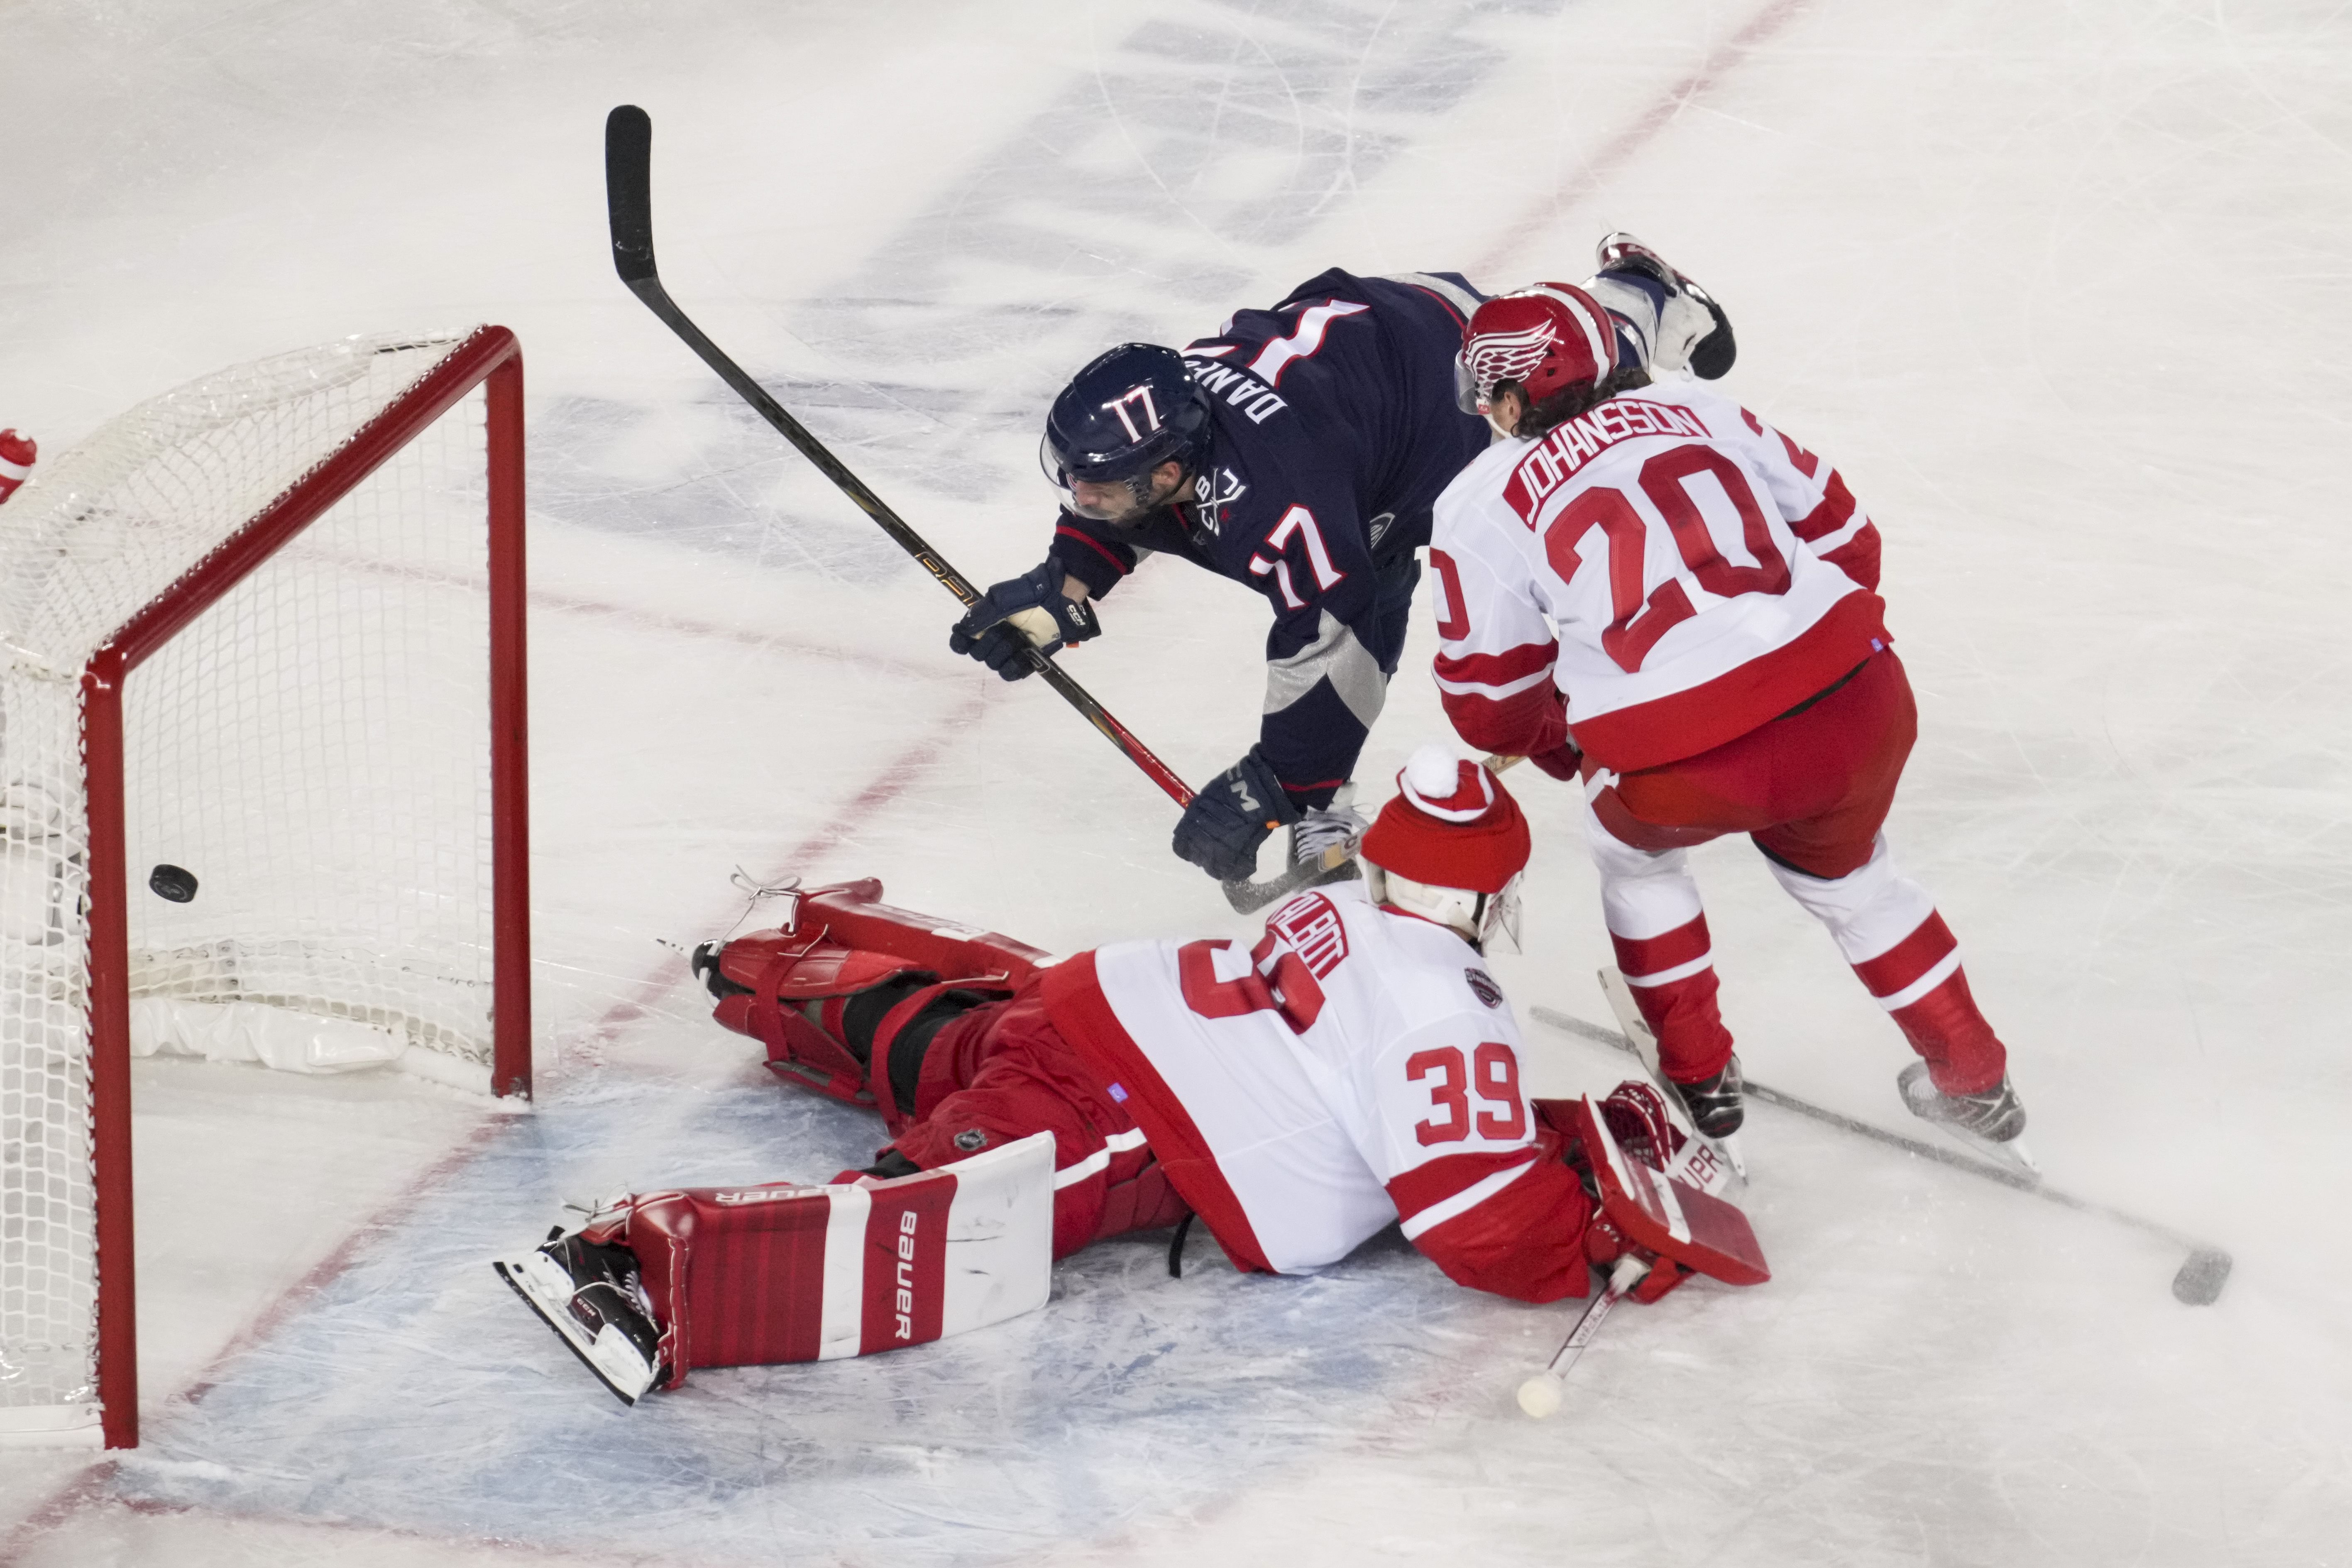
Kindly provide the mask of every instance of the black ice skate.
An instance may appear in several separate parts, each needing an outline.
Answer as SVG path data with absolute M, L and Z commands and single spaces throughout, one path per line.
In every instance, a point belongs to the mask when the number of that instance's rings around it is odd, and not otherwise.
M 1743 1083 L 1736 1053 L 1717 1073 L 1698 1082 L 1687 1083 L 1667 1080 L 1681 1101 L 1696 1129 L 1706 1138 L 1718 1142 L 1738 1131 L 1744 1121 Z
M 658 1359 L 660 1333 L 642 1289 L 635 1259 L 625 1247 L 591 1244 L 577 1234 L 563 1235 L 559 1227 L 545 1244 L 521 1260 L 493 1262 L 496 1271 L 622 1402 L 632 1405 L 668 1373 Z
M 1359 878 L 1362 874 L 1356 855 L 1369 822 L 1352 807 L 1353 782 L 1342 784 L 1328 805 L 1308 809 L 1298 822 L 1290 826 L 1287 862 L 1284 869 L 1258 881 L 1242 879 L 1221 885 L 1235 911 L 1247 913 L 1309 889 Z
M 1655 1082 L 1672 1093 L 1675 1110 L 1744 1184 L 1748 1177 L 1737 1133 L 1745 1118 L 1737 1056 L 1732 1057 L 1722 1072 L 1698 1085 L 1675 1084 L 1664 1072 L 1655 1037 L 1620 972 L 1612 967 L 1598 973 L 1601 987 L 1624 1034 Z M 1724 1107 L 1727 1100 L 1727 1130 L 1717 1134 L 1702 1125 L 1691 1097 L 1696 1093 L 1713 1094 L 1716 1125 L 1726 1125 Z
M 1313 887 L 1357 878 L 1361 874 L 1355 855 L 1370 824 L 1353 806 L 1354 784 L 1342 784 L 1328 805 L 1306 811 L 1299 821 L 1290 826 L 1289 859 L 1294 871 L 1307 878 L 1301 886 Z
M 1906 1107 L 1915 1115 L 1939 1127 L 1973 1152 L 1988 1155 L 2004 1164 L 2039 1174 L 2039 1168 L 2021 1138 L 2027 1118 L 2021 1100 L 2006 1074 L 1994 1088 L 1979 1093 L 1949 1095 L 1936 1089 L 1925 1061 L 1914 1061 L 1901 1071 L 1896 1084 Z
M 1738 348 L 1727 313 L 1705 289 L 1664 261 L 1660 255 L 1626 231 L 1615 231 L 1604 237 L 1595 248 L 1599 269 L 1631 271 L 1651 279 L 1667 289 L 1668 303 L 1660 324 L 1659 363 L 1668 369 L 1678 368 L 1677 360 L 1700 379 L 1718 380 L 1733 367 Z M 1703 322 L 1694 311 L 1675 310 L 1676 301 L 1687 300 L 1706 313 Z M 1684 342 L 1678 353 L 1673 339 Z

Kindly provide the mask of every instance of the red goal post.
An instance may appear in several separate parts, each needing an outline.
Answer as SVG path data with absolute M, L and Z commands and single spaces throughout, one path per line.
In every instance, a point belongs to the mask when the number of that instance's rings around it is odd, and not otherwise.
M 0 1148 L 0 1360 L 48 1372 L 14 1399 L 0 1382 L 0 1436 L 75 1437 L 94 1413 L 107 1447 L 136 1445 L 139 1395 L 132 1221 L 131 1064 L 134 1052 L 191 1049 L 319 1071 L 378 1060 L 509 1098 L 530 1094 L 521 351 L 509 330 L 488 325 L 465 335 L 361 339 L 222 372 L 136 409 L 46 469 L 0 513 L 0 563 L 37 562 L 46 585 L 0 587 L 0 635 L 13 665 L 0 696 L 0 1131 L 48 1149 L 48 1164 L 27 1172 Z M 65 687 L 78 642 L 58 626 L 106 626 L 108 593 L 166 582 L 100 636 L 78 671 L 79 770 L 37 767 L 39 686 Z M 87 1187 L 73 1180 L 74 1083 L 55 1026 L 10 1020 L 59 1005 L 61 994 L 86 1015 Z M 88 1300 L 87 1381 L 73 1382 L 76 1321 Z M 6 1098 L 8 1070 L 47 1091 Z M 184 860 L 184 884 L 145 863 Z

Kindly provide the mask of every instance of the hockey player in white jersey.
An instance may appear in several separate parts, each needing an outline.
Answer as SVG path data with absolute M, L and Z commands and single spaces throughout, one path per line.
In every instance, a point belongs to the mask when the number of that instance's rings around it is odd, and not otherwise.
M 1465 336 L 1463 375 L 1501 439 L 1456 477 L 1436 504 L 1432 563 L 1439 586 L 1438 685 L 1457 733 L 1475 746 L 1530 757 L 1553 776 L 1581 783 L 1584 825 L 1621 969 L 1673 1080 L 1703 1132 L 1727 1136 L 1742 1120 L 1738 1063 L 1718 1013 L 1710 939 L 1685 848 L 1727 833 L 1748 833 L 1785 889 L 1826 924 L 1849 963 L 1921 1057 L 1897 1080 L 1911 1110 L 1996 1145 L 2015 1140 L 2025 1123 L 2002 1046 L 1971 998 L 1954 938 L 1924 890 L 1892 868 L 1881 828 L 1917 728 L 1915 705 L 1877 596 L 1879 534 L 1834 468 L 1714 388 L 1623 366 L 1602 308 L 1577 287 L 1546 283 L 1482 304 Z
M 1598 1165 L 1625 1171 L 1617 1145 L 1664 1166 L 1681 1147 L 1655 1092 L 1629 1084 L 1603 1103 L 1529 1100 L 1521 1085 L 1517 1023 L 1480 951 L 1511 921 L 1530 837 L 1515 801 L 1488 771 L 1432 746 L 1416 755 L 1363 843 L 1367 879 L 1301 894 L 1276 909 L 1260 941 L 1130 942 L 1055 963 L 1013 940 L 882 905 L 871 880 L 805 894 L 787 925 L 698 952 L 721 1023 L 761 1040 L 786 1081 L 878 1110 L 894 1137 L 873 1165 L 826 1184 L 635 1194 L 500 1272 L 624 1398 L 702 1366 L 829 1358 L 924 1342 L 1042 1303 L 1047 1263 L 1100 1238 L 1199 1215 L 1239 1269 L 1291 1274 L 1331 1265 L 1392 1223 L 1455 1282 L 1537 1303 L 1587 1293 L 1593 1266 L 1617 1261 L 1641 1240 L 1660 1258 L 1634 1295 L 1652 1300 L 1696 1270 L 1740 1284 L 1766 1274 L 1739 1211 L 1692 1187 L 1661 1185 L 1672 1219 L 1652 1224 Z

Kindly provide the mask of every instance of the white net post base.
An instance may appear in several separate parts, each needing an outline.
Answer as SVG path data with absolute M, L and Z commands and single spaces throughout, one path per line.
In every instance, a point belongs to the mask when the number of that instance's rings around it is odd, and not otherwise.
M 506 328 L 471 333 L 358 339 L 229 369 L 140 405 L 46 468 L 0 510 L 0 1442 L 101 1437 L 110 1447 L 136 1443 L 138 1393 L 131 1215 L 130 1058 L 160 1049 L 317 1073 L 386 1065 L 485 1093 L 528 1097 L 530 1070 L 520 349 Z

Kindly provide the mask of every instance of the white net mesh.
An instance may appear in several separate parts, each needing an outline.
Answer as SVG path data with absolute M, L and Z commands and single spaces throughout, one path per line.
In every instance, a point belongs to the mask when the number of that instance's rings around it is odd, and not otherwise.
M 485 429 L 478 389 L 131 672 L 123 689 L 128 901 L 134 1050 L 186 1050 L 318 1071 L 377 1060 L 460 1064 L 487 1089 L 490 1051 L 491 875 Z M 89 1402 L 93 1342 L 87 853 L 79 674 L 93 652 L 136 614 L 448 355 L 458 337 L 355 339 L 223 372 L 136 407 L 53 463 L 0 510 L 0 1428 Z

